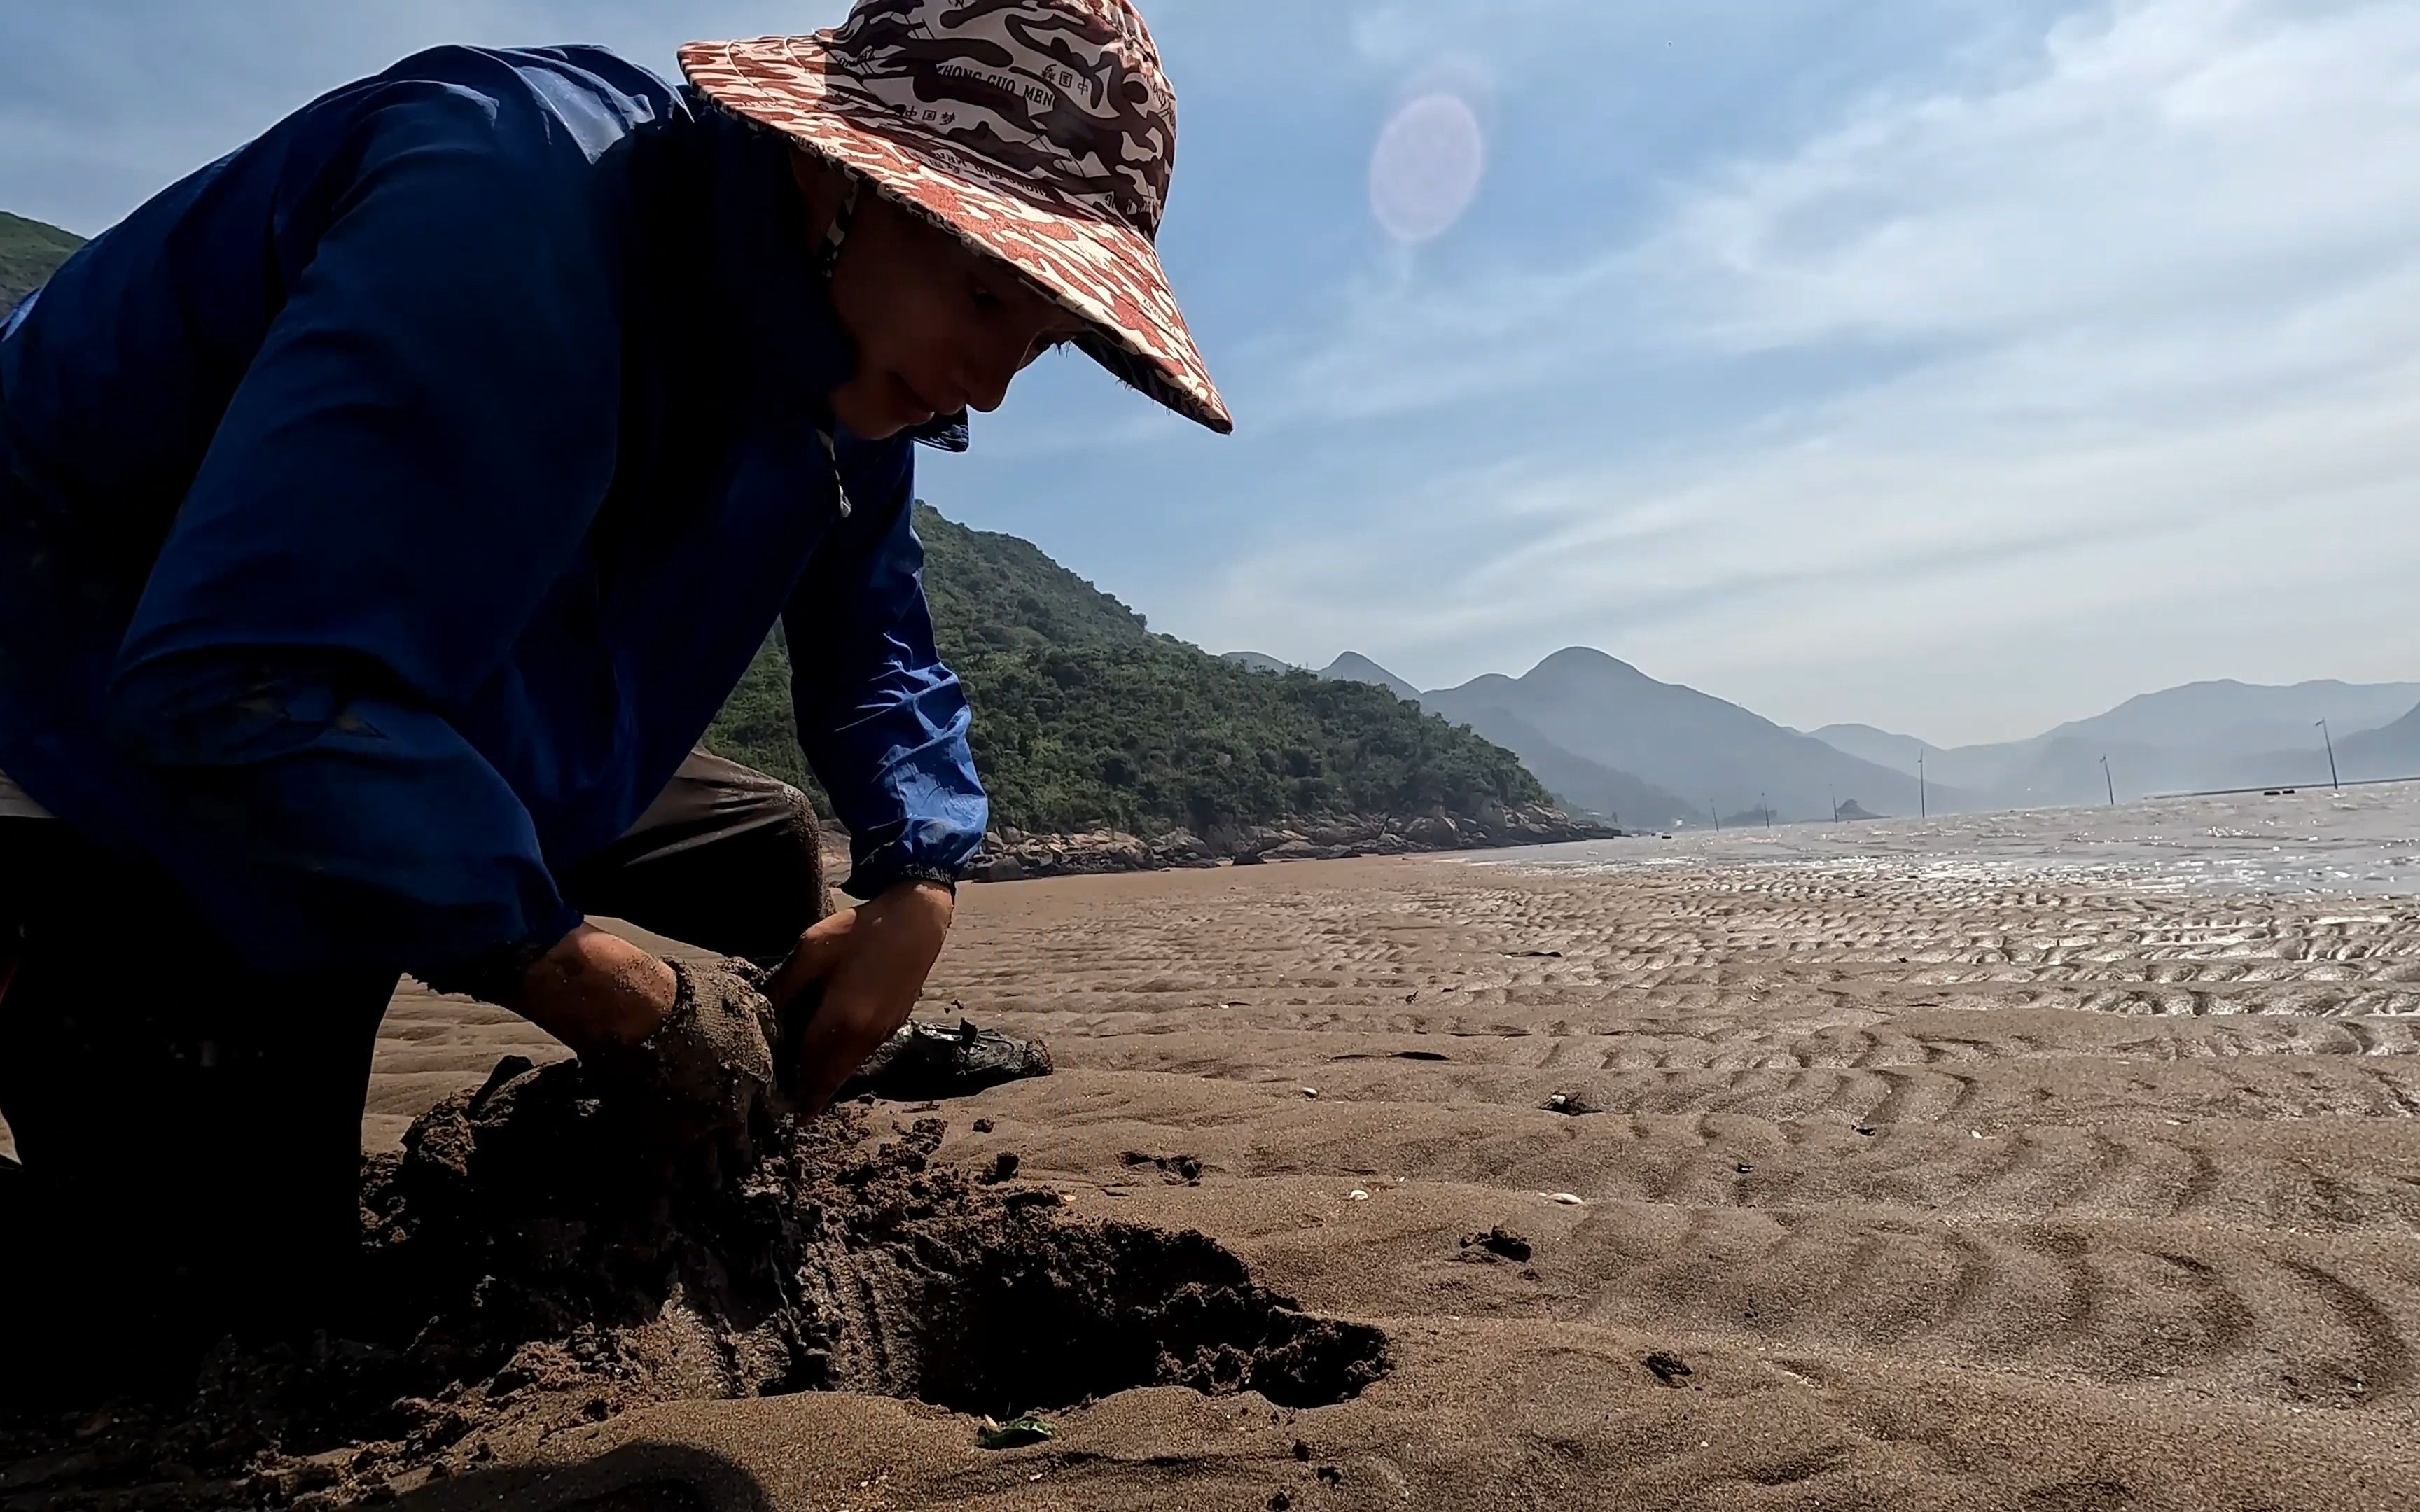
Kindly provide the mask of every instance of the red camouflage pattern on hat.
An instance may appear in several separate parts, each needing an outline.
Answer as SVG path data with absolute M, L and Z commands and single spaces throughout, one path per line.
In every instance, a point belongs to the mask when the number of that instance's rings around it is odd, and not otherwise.
M 1166 279 L 1154 246 L 1175 159 L 1175 101 L 1152 39 L 1129 0 L 861 0 L 845 23 L 827 33 L 690 44 L 679 53 L 684 74 L 717 103 L 784 133 L 1017 270 L 1094 329 L 1076 344 L 1114 374 L 1172 409 L 1223 434 L 1233 427 Z

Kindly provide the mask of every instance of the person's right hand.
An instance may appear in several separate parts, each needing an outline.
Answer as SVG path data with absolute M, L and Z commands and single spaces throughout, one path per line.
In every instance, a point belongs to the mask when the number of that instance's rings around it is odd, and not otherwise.
M 644 949 L 585 923 L 569 933 L 527 971 L 516 1011 L 582 1055 L 632 1048 L 652 1036 L 672 1013 L 678 984 L 670 966 Z

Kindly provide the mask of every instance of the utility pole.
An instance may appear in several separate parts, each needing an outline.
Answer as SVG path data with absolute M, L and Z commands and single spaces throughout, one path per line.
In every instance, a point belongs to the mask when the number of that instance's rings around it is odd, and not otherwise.
M 2331 773 L 2332 789 L 2340 792 L 2340 781 L 2338 778 L 2336 762 L 2333 752 L 2332 733 L 2329 729 L 2327 720 L 2323 718 L 2316 722 L 2318 727 L 2321 729 L 2326 746 Z
M 1918 758 L 1919 794 L 1919 819 L 1929 818 L 1929 810 L 1927 803 L 1925 775 L 1925 750 L 1919 744 Z
M 2111 774 L 2108 758 L 2104 755 L 2100 759 L 2104 770 L 2104 780 L 2107 791 L 2109 806 L 2115 807 L 2114 785 L 2114 779 Z
M 1836 824 L 1839 822 L 1839 806 L 1837 795 L 1837 789 L 1833 788 L 1829 793 L 1832 814 L 1832 821 Z
M 1721 825 L 1718 807 L 1714 801 L 1710 800 L 1710 813 L 1713 817 L 1715 833 L 1721 833 Z
M 1770 830 L 1772 826 L 1772 814 L 1765 794 L 1761 792 L 1760 796 L 1760 808 L 1763 820 L 1765 829 Z

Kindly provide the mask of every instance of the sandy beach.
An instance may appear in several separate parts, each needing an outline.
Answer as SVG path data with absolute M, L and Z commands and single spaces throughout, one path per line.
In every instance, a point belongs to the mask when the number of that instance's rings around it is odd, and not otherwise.
M 1911 865 L 1699 865 L 1574 872 L 1442 860 L 1340 862 L 970 887 L 926 1006 L 1047 1041 L 1060 1071 L 948 1103 L 937 1164 L 983 1167 L 1014 1151 L 1018 1184 L 1064 1194 L 1069 1216 L 1203 1231 L 1306 1309 L 1382 1328 L 1391 1369 L 1353 1400 L 1312 1408 L 1158 1387 L 1047 1411 L 1055 1440 L 1004 1452 L 978 1448 L 973 1419 L 920 1403 L 835 1393 L 646 1407 L 504 1447 L 464 1444 L 443 1479 L 395 1487 L 415 1506 L 1125 1508 L 1636 1507 L 2379 1508 L 2420 1504 L 2412 1341 L 2420 1319 L 2420 915 L 2405 901 L 2117 890 Z M 536 1033 L 499 1011 L 407 991 L 385 1025 L 366 1133 L 376 1147 L 443 1094 L 478 1084 L 501 1053 L 547 1054 Z M 912 1120 L 889 1103 L 870 1110 L 879 1131 Z

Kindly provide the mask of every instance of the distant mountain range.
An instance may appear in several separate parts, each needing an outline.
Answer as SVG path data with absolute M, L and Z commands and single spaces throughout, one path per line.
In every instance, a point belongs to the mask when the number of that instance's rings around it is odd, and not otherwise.
M 2420 774 L 2420 706 L 2415 707 L 2381 729 L 2356 733 L 2342 741 L 2336 753 L 2342 777 L 2352 781 Z
M 1220 660 L 1256 671 L 1281 673 L 1300 670 L 1276 657 L 1253 651 L 1235 651 L 1220 654 Z
M 1635 827 L 1714 825 L 1716 815 L 1772 810 L 1779 821 L 1823 818 L 1852 797 L 1881 811 L 1917 811 L 1916 776 L 1857 757 L 1693 688 L 1657 681 L 1601 651 L 1575 647 L 1557 653 L 1519 678 L 1490 674 L 1452 688 L 1419 693 L 1365 656 L 1348 652 L 1320 675 L 1384 686 L 1513 751 L 1564 802 Z M 1960 806 L 1965 795 L 1943 792 L 1938 800 L 1944 809 Z
M 1853 797 L 1882 812 L 1915 812 L 1918 806 L 1916 775 L 1861 760 L 1695 688 L 1660 682 L 1599 651 L 1575 647 L 1553 655 L 1519 679 L 1492 675 L 1421 697 L 1422 706 L 1480 728 L 1498 708 L 1515 715 L 1569 750 L 1638 779 L 1682 801 L 1660 813 L 1633 810 L 1640 824 L 1713 823 L 1712 813 L 1771 807 L 1779 817 L 1805 819 L 1829 817 L 1837 803 Z M 1518 748 L 1509 737 L 1497 743 Z
M 1879 764 L 1894 767 L 1912 764 L 1921 750 L 1929 765 L 1946 754 L 1941 748 L 1916 738 L 1861 724 L 1832 724 L 1806 733 L 1847 754 Z
M 1401 699 L 1418 702 L 1422 697 L 1411 685 L 1397 677 L 1374 662 L 1357 653 L 1347 651 L 1318 674 L 1327 680 L 1358 682 L 1385 687 Z
M 1466 724 L 1489 741 L 1512 751 L 1566 809 L 1637 828 L 1661 828 L 1692 814 L 1688 801 L 1647 780 L 1570 750 L 1507 706 L 1505 700 L 1481 700 L 1450 707 L 1440 695 L 1413 695 L 1408 700 L 1458 724 Z M 1370 681 L 1362 678 L 1339 678 L 1347 681 Z
M 1868 759 L 1911 764 L 1921 747 L 1929 774 L 1990 797 L 1995 808 L 2085 802 L 2105 796 L 2113 783 L 2120 795 L 2327 780 L 2326 748 L 2316 721 L 2328 719 L 2339 741 L 2338 766 L 2345 780 L 2420 774 L 2420 764 L 2398 756 L 2396 742 L 2360 738 L 2420 707 L 2420 683 L 2350 684 L 2330 680 L 2274 687 L 2224 680 L 2200 682 L 2138 696 L 2103 714 L 2070 722 L 2029 740 L 1943 749 L 1909 736 L 1858 725 L 1833 725 L 1812 733 L 1820 739 Z
M 1834 724 L 1807 733 L 1779 726 L 1740 706 L 1683 686 L 1661 683 L 1602 652 L 1571 647 L 1517 678 L 1489 675 L 1453 688 L 1420 693 L 1366 656 L 1347 652 L 1320 675 L 1381 686 L 1512 750 L 1567 805 L 1640 827 L 1711 824 L 1717 810 L 1727 825 L 1770 808 L 1779 821 L 1962 810 L 2092 803 L 2164 791 L 2327 781 L 2326 755 L 2315 720 L 2332 722 L 2343 780 L 2420 775 L 2420 683 L 2359 685 L 2322 681 L 2280 687 L 2209 681 L 2151 693 L 2024 741 L 1950 748 L 1864 724 Z M 1925 792 L 1916 792 L 1920 752 Z

